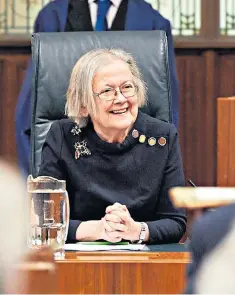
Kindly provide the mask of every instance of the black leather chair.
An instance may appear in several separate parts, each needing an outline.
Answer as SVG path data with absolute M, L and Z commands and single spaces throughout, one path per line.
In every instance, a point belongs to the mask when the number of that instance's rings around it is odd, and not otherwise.
M 32 54 L 34 67 L 33 82 L 33 110 L 31 132 L 31 172 L 34 177 L 38 175 L 41 159 L 41 151 L 48 131 L 53 121 L 64 118 L 64 108 L 66 100 L 66 93 L 72 68 L 81 56 L 92 49 L 97 48 L 121 48 L 132 54 L 142 72 L 143 77 L 148 86 L 148 103 L 142 110 L 152 116 L 168 122 L 172 122 L 171 101 L 171 87 L 168 60 L 168 54 L 167 39 L 164 31 L 125 31 L 123 32 L 92 32 L 40 33 L 34 34 L 32 40 Z

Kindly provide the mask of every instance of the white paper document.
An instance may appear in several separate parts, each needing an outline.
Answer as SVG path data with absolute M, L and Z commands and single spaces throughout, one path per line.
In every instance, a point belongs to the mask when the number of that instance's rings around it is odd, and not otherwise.
M 141 251 L 146 246 L 143 244 L 136 244 L 118 245 L 87 245 L 76 243 L 78 244 L 65 244 L 64 250 L 77 251 L 85 251 L 83 252 L 90 251 Z

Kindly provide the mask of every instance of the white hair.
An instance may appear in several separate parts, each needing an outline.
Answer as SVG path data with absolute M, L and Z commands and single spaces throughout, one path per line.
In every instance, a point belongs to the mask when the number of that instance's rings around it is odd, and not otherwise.
M 88 52 L 79 59 L 75 65 L 72 71 L 70 79 L 69 86 L 67 92 L 67 100 L 65 108 L 65 113 L 72 119 L 81 127 L 86 126 L 88 118 L 82 114 L 82 109 L 85 107 L 89 114 L 96 115 L 96 107 L 95 102 L 93 98 L 94 97 L 92 89 L 93 79 L 97 71 L 103 67 L 111 63 L 115 60 L 119 60 L 124 62 L 128 65 L 131 72 L 133 76 L 134 81 L 138 88 L 137 96 L 138 102 L 139 107 L 144 106 L 146 99 L 146 86 L 144 82 L 141 77 L 141 74 L 132 56 L 128 53 L 123 50 L 119 49 L 97 49 Z

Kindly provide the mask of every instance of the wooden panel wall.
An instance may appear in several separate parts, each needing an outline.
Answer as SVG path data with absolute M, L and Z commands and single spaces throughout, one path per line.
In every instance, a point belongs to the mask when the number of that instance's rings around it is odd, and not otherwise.
M 217 150 L 217 186 L 235 186 L 235 135 L 234 131 L 235 121 L 235 97 L 227 97 L 225 98 L 218 98 L 217 105 Z
M 198 185 L 214 185 L 216 174 L 216 151 L 215 147 L 216 141 L 216 99 L 217 95 L 216 90 L 216 83 L 215 79 L 216 75 L 216 54 L 212 51 L 204 51 L 196 50 L 189 53 L 185 52 L 178 52 L 177 57 L 177 67 L 180 84 L 180 124 L 179 128 L 181 145 L 186 179 L 190 178 Z
M 181 49 L 176 50 L 177 60 L 177 67 L 180 84 L 180 123 L 179 132 L 186 179 L 190 178 L 198 185 L 205 186 L 216 185 L 216 175 L 217 165 L 216 161 L 217 153 L 217 97 L 232 96 L 235 94 L 235 53 L 234 49 Z
M 1 54 L 0 52 L 0 155 L 15 163 L 17 159 L 16 151 L 15 128 L 14 117 L 17 98 L 20 88 L 24 78 L 27 67 L 29 56 L 29 54 L 15 53 L 10 54 L 8 52 Z
M 234 49 L 206 48 L 187 48 L 182 46 L 176 48 L 176 55 L 178 75 L 180 83 L 180 123 L 179 132 L 186 179 L 190 178 L 198 185 L 216 185 L 216 126 L 216 105 L 217 97 L 231 96 L 235 95 L 235 53 Z M 29 55 L 29 48 L 15 48 L 12 52 L 4 48 L 0 48 L 0 110 L 1 114 L 0 121 L 0 155 L 16 161 L 16 152 L 14 130 L 14 115 L 17 97 L 25 72 Z

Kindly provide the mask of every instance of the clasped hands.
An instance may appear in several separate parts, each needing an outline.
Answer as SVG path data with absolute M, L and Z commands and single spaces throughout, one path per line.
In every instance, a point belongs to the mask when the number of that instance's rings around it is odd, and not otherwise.
M 101 219 L 100 224 L 100 231 L 101 235 L 100 238 L 113 243 L 119 242 L 123 239 L 133 241 L 139 239 L 140 232 L 141 230 L 141 226 L 139 222 L 135 222 L 132 218 L 126 206 L 119 203 L 116 203 L 107 207 L 105 212 L 105 216 Z
M 80 241 L 93 241 L 101 239 L 108 241 L 112 243 L 117 243 L 123 239 L 133 241 L 139 240 L 141 229 L 141 222 L 135 222 L 131 216 L 126 206 L 119 203 L 115 203 L 112 205 L 107 207 L 105 211 L 105 216 L 100 220 L 93 220 L 81 222 L 76 231 L 76 239 Z M 145 241 L 149 240 L 149 230 L 147 224 L 145 224 L 146 234 Z

